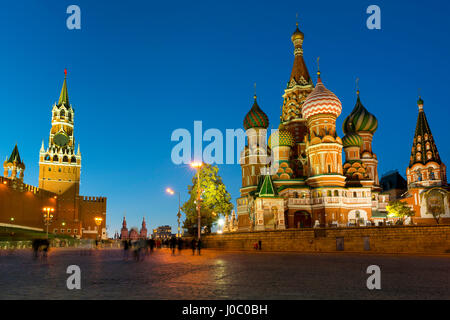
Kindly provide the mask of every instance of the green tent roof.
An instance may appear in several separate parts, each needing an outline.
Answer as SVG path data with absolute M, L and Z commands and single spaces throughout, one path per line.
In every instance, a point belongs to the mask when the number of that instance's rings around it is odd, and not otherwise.
M 18 164 L 22 164 L 22 160 L 21 160 L 18 148 L 16 144 L 8 160 L 8 162 L 12 163 L 12 162 L 16 161 Z
M 67 87 L 66 76 L 65 76 L 63 84 L 58 102 L 58 106 L 60 106 L 63 104 L 67 106 L 69 106 L 69 100 Z
M 276 188 L 274 187 L 272 179 L 270 175 L 265 175 L 261 186 L 259 190 L 259 196 L 262 197 L 273 197 L 278 195 Z

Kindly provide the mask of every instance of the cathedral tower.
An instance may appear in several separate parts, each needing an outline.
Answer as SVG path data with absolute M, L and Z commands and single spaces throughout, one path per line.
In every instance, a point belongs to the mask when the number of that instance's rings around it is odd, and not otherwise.
M 283 98 L 282 115 L 281 113 L 280 121 L 284 128 L 290 132 L 294 138 L 295 144 L 293 148 L 293 165 L 296 169 L 294 174 L 299 177 L 307 175 L 302 166 L 306 163 L 306 159 L 304 138 L 307 133 L 307 127 L 306 120 L 303 113 L 303 105 L 306 98 L 313 90 L 314 86 L 303 58 L 303 47 L 304 34 L 299 30 L 297 22 L 297 27 L 291 37 L 292 42 L 294 46 L 294 61 L 291 75 L 284 93 Z
M 342 168 L 342 141 L 338 136 L 336 130 L 336 119 L 340 115 L 342 108 L 341 102 L 334 93 L 327 89 L 322 82 L 320 76 L 320 72 L 318 72 L 318 82 L 312 93 L 308 96 L 303 105 L 303 115 L 307 121 L 309 132 L 306 141 L 306 152 L 308 156 L 308 162 L 307 169 L 309 177 L 307 181 L 312 187 L 325 186 L 345 186 L 345 179 Z
M 419 112 L 417 122 L 411 153 L 410 162 L 406 172 L 407 176 L 408 188 L 414 187 L 439 186 L 443 186 L 447 185 L 446 170 L 445 164 L 441 160 L 423 108 L 424 102 L 420 97 L 418 103 Z
M 357 92 L 357 99 L 355 107 L 349 115 L 344 121 L 343 126 L 343 130 L 346 135 L 353 134 L 359 135 L 362 139 L 362 143 L 360 147 L 360 161 L 363 165 L 367 174 L 365 179 L 371 182 L 367 184 L 378 189 L 379 183 L 378 173 L 377 169 L 378 161 L 376 155 L 372 150 L 372 142 L 373 136 L 378 126 L 378 122 L 375 116 L 368 111 L 361 103 L 359 89 Z
M 267 129 L 269 125 L 269 120 L 266 114 L 262 111 L 257 102 L 257 98 L 255 94 L 253 106 L 244 119 L 244 128 L 246 131 L 248 145 L 244 149 L 241 154 L 240 163 L 242 170 L 242 184 L 241 195 L 246 194 L 251 191 L 256 190 L 258 183 L 258 178 L 261 174 L 261 171 L 267 166 L 268 162 L 266 139 L 267 135 Z
M 65 76 L 58 103 L 53 105 L 52 112 L 52 124 L 47 148 L 45 148 L 43 142 L 40 150 L 39 173 L 39 187 L 46 190 L 56 193 L 64 197 L 71 198 L 79 195 L 79 190 L 81 163 L 81 155 L 79 145 L 76 150 L 74 135 L 74 110 L 70 104 L 67 87 L 67 72 L 65 69 Z

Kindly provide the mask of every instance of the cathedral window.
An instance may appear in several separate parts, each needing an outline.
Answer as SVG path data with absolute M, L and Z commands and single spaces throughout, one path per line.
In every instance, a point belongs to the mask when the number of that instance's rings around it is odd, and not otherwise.
M 332 195 L 332 191 L 331 190 L 327 190 L 327 197 L 331 197 Z
M 60 112 L 60 117 L 65 117 L 65 111 L 62 109 Z
M 428 140 L 428 134 L 425 134 L 424 137 L 425 140 Z
M 417 141 L 420 142 L 421 142 L 421 138 L 420 134 L 417 138 Z
M 72 163 L 76 163 L 76 157 L 72 157 L 71 160 Z
M 434 180 L 435 178 L 434 172 L 430 170 L 429 175 L 430 180 Z
M 420 151 L 421 151 L 421 146 L 419 143 L 417 146 L 417 150 Z
M 56 154 L 53 158 L 53 161 L 58 161 L 58 157 Z
M 426 144 L 426 150 L 429 150 L 430 148 L 430 144 L 428 141 Z
M 46 161 L 50 161 L 50 156 L 48 155 L 46 155 L 45 158 Z
M 337 197 L 339 196 L 339 191 L 337 190 L 334 191 L 334 196 Z
M 63 162 L 68 162 L 69 160 L 67 156 L 64 156 L 63 158 Z

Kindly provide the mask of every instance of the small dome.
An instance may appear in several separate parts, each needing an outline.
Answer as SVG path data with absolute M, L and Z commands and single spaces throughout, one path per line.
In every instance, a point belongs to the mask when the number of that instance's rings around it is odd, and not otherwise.
M 356 133 L 350 133 L 346 135 L 345 135 L 342 140 L 342 143 L 344 147 L 350 147 L 354 146 L 361 147 L 363 143 L 363 140 L 361 136 Z
M 315 87 L 313 91 L 309 94 L 304 103 L 302 109 L 304 118 L 307 119 L 312 116 L 318 114 L 334 114 L 337 118 L 340 114 L 342 109 L 342 105 L 340 101 L 335 94 L 326 88 L 323 84 L 321 80 L 319 74 L 318 82 Z
M 378 126 L 378 122 L 375 116 L 370 113 L 362 104 L 360 100 L 359 94 L 358 92 L 357 100 L 356 104 L 353 110 L 349 115 L 344 121 L 343 126 L 343 130 L 345 134 L 352 132 L 359 132 L 364 131 L 371 132 L 372 134 L 376 131 Z
M 254 103 L 251 109 L 247 114 L 244 119 L 244 129 L 247 130 L 251 128 L 262 128 L 267 129 L 269 125 L 269 120 L 267 116 L 261 109 L 257 103 L 256 99 L 256 95 L 254 98 Z
M 295 145 L 295 141 L 293 135 L 281 125 L 280 125 L 279 129 L 271 134 L 268 141 L 268 146 L 272 149 L 274 148 L 272 147 L 283 146 L 287 146 L 292 147 Z
M 304 39 L 304 35 L 303 32 L 300 31 L 298 27 L 298 23 L 296 29 L 294 32 L 291 37 L 292 42 L 293 41 L 297 39 L 302 39 L 302 40 Z

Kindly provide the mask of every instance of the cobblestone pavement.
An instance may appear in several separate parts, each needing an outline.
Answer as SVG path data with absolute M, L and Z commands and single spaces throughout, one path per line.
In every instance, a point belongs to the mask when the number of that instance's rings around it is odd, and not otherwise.
M 199 256 L 192 256 L 191 251 L 186 250 L 180 255 L 172 256 L 168 249 L 161 249 L 138 263 L 131 258 L 125 261 L 122 250 L 105 249 L 81 252 L 75 249 L 53 249 L 46 261 L 33 260 L 31 251 L 20 250 L 10 253 L 0 251 L 0 299 L 270 299 L 450 299 L 450 256 L 397 256 L 383 255 L 274 253 L 256 252 L 225 252 L 206 250 Z M 81 269 L 81 290 L 67 290 L 66 285 L 66 267 L 73 264 L 78 265 Z M 380 266 L 382 290 L 367 290 L 366 281 L 369 275 L 365 273 L 368 266 L 374 264 Z

